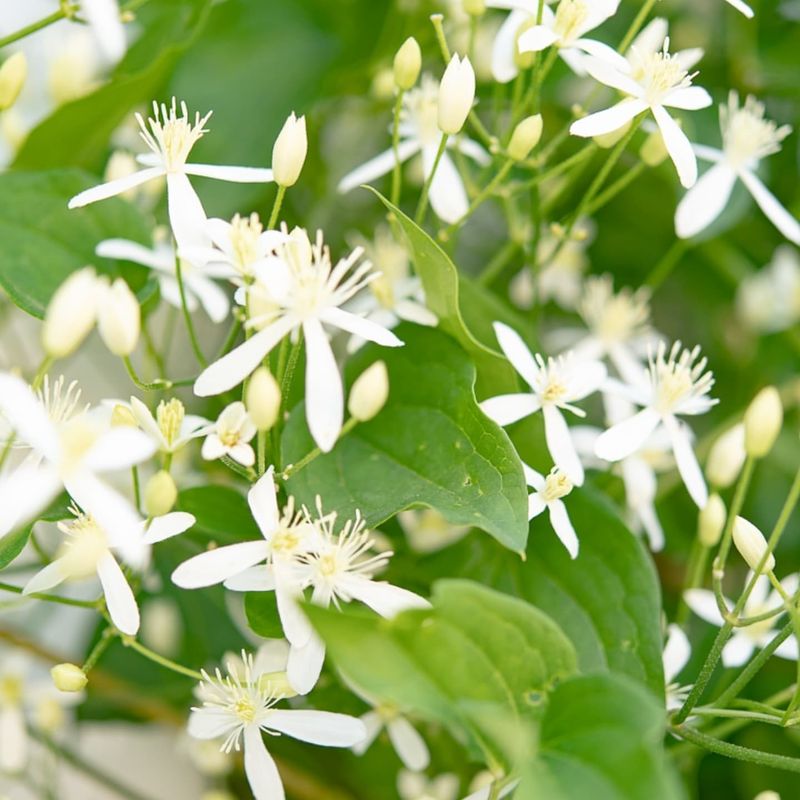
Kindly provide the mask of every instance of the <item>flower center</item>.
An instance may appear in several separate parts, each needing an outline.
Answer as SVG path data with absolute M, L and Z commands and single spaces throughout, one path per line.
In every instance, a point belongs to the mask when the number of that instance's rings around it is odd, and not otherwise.
M 80 579 L 88 577 L 95 573 L 99 561 L 108 551 L 108 541 L 104 532 L 91 517 L 72 509 L 77 515 L 73 521 L 58 523 L 58 527 L 68 537 L 62 546 L 61 569 L 66 577 L 73 579 Z
M 581 0 L 561 0 L 555 15 L 554 29 L 560 38 L 560 46 L 565 46 L 569 44 L 580 35 L 582 26 L 588 15 L 588 9 L 586 3 Z
M 598 338 L 607 343 L 625 342 L 642 332 L 649 318 L 649 310 L 647 296 L 641 292 L 633 293 L 625 289 L 614 295 L 612 279 L 608 275 L 587 279 L 585 290 L 579 309 L 580 313 L 587 325 Z
M 699 359 L 699 346 L 690 351 L 681 347 L 680 342 L 675 342 L 667 356 L 664 344 L 660 344 L 656 358 L 651 360 L 649 365 L 650 379 L 654 392 L 654 409 L 664 415 L 680 412 L 680 406 L 685 400 L 707 394 L 713 385 L 713 376 L 710 371 L 704 372 L 707 362 L 705 358 Z
M 548 380 L 541 394 L 542 400 L 545 403 L 557 404 L 564 398 L 567 393 L 567 387 L 563 384 L 558 376 L 551 376 Z
M 234 255 L 235 265 L 244 276 L 251 274 L 250 266 L 259 258 L 259 240 L 263 227 L 257 213 L 253 213 L 248 217 L 241 217 L 239 214 L 235 215 L 231 223 L 230 240 Z
M 13 707 L 18 706 L 21 702 L 23 694 L 23 680 L 16 675 L 8 674 L 0 677 L 0 706 L 9 707 Z
M 332 577 L 338 570 L 338 560 L 335 553 L 329 553 L 321 556 L 318 560 L 318 570 L 320 575 L 324 577 Z
M 545 479 L 545 484 L 541 491 L 542 499 L 548 503 L 561 498 L 569 494 L 573 488 L 573 484 L 565 474 L 555 466 Z
M 281 527 L 273 536 L 270 541 L 271 548 L 274 553 L 285 554 L 291 554 L 295 552 L 299 545 L 301 540 L 297 532 L 291 527 Z
M 424 75 L 420 88 L 409 91 L 404 97 L 404 115 L 408 120 L 420 142 L 424 144 L 428 144 L 439 141 L 441 134 L 438 127 L 438 85 L 430 76 Z
M 86 422 L 82 417 L 75 417 L 64 426 L 61 431 L 60 440 L 62 451 L 62 461 L 61 468 L 62 472 L 69 473 L 80 463 L 83 457 L 95 442 L 97 438 L 97 430 Z
M 62 374 L 51 384 L 47 375 L 44 378 L 42 387 L 38 392 L 39 398 L 46 410 L 49 417 L 54 424 L 59 425 L 68 421 L 78 413 L 82 413 L 88 406 L 78 410 L 81 394 L 77 381 L 73 381 L 64 389 L 65 380 Z
M 791 127 L 787 125 L 778 127 L 775 122 L 764 118 L 764 105 L 751 96 L 747 98 L 743 107 L 739 107 L 738 95 L 732 91 L 727 105 L 720 106 L 720 125 L 722 130 L 723 146 L 727 159 L 735 166 L 746 164 L 754 159 L 758 160 L 780 150 L 780 143 L 791 131 Z
M 668 41 L 665 41 L 664 50 L 648 53 L 643 55 L 635 54 L 633 76 L 644 88 L 646 101 L 651 105 L 660 105 L 666 94 L 675 89 L 690 86 L 691 78 L 675 56 L 670 54 L 667 50 Z
M 137 120 L 140 127 L 140 135 L 150 149 L 161 158 L 164 168 L 169 172 L 180 172 L 185 164 L 193 145 L 208 131 L 203 127 L 211 115 L 211 112 L 202 117 L 197 112 L 192 122 L 185 102 L 181 102 L 179 115 L 177 100 L 173 97 L 171 106 L 153 104 L 153 116 L 145 122 L 141 115 L 137 114 Z
M 162 400 L 157 407 L 156 416 L 156 420 L 160 431 L 164 439 L 168 446 L 172 446 L 179 437 L 185 414 L 185 408 L 182 402 L 178 398 L 173 398 L 168 401 Z
M 255 706 L 249 697 L 241 697 L 234 702 L 233 707 L 234 712 L 239 719 L 245 723 L 251 723 L 255 720 L 256 712 Z

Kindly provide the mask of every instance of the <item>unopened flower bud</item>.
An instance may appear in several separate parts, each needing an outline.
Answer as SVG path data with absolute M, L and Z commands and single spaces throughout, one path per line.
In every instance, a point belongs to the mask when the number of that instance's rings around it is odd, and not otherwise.
M 59 691 L 72 693 L 81 691 L 88 684 L 88 678 L 82 669 L 74 664 L 65 662 L 55 665 L 50 672 L 54 684 Z
M 277 420 L 280 408 L 281 398 L 280 389 L 277 382 L 269 370 L 265 367 L 259 367 L 253 374 L 247 386 L 245 397 L 245 404 L 248 413 L 257 430 L 264 431 L 271 429 Z
M 132 353 L 138 342 L 141 325 L 141 316 L 139 304 L 135 296 L 123 279 L 117 278 L 101 295 L 98 311 L 98 329 L 101 337 L 108 348 L 115 356 L 126 357 Z
M 709 548 L 714 546 L 718 543 L 725 525 L 727 514 L 724 502 L 718 494 L 714 493 L 709 496 L 707 503 L 699 512 L 698 525 L 698 538 L 703 546 Z
M 454 54 L 445 71 L 440 84 L 438 99 L 438 127 L 444 134 L 453 135 L 461 130 L 472 107 L 475 95 L 475 75 L 468 57 L 461 59 Z
M 419 45 L 414 37 L 409 37 L 398 50 L 394 58 L 393 65 L 394 82 L 399 89 L 406 91 L 414 86 L 418 78 L 421 68 L 421 51 Z
M 486 0 L 463 0 L 463 9 L 468 15 L 476 17 L 483 15 L 486 10 Z
M 45 352 L 53 358 L 62 358 L 72 353 L 83 341 L 91 330 L 96 320 L 97 298 L 101 286 L 93 268 L 86 267 L 71 274 L 55 292 L 46 310 L 42 335 L 42 342 Z
M 737 479 L 746 458 L 745 445 L 745 430 L 743 424 L 738 424 L 731 428 L 715 440 L 711 448 L 706 465 L 706 475 L 713 486 L 720 488 L 727 488 Z
M 119 427 L 123 426 L 132 427 L 138 427 L 138 423 L 132 411 L 129 407 L 118 403 L 113 407 L 110 422 L 111 427 Z
M 509 157 L 516 161 L 521 161 L 525 159 L 541 139 L 543 123 L 540 113 L 523 119 L 515 128 L 508 146 L 507 151 Z
M 599 135 L 592 137 L 594 142 L 600 147 L 604 149 L 609 149 L 622 139 L 628 132 L 632 124 L 632 121 L 628 121 L 625 125 L 618 129 L 608 133 Z
M 146 483 L 143 494 L 143 501 L 146 514 L 150 517 L 160 516 L 169 513 L 177 500 L 177 487 L 169 472 L 162 470 L 152 476 Z
M 9 57 L 0 67 L 0 110 L 5 110 L 14 105 L 22 89 L 27 77 L 27 63 L 26 56 L 22 51 L 18 51 Z
M 778 390 L 772 385 L 761 390 L 751 402 L 744 415 L 745 441 L 745 449 L 747 454 L 755 458 L 762 458 L 768 453 L 774 444 L 782 426 L 783 418 L 783 408 Z
M 759 529 L 741 516 L 737 516 L 733 525 L 733 541 L 740 554 L 753 571 L 757 570 L 768 549 L 767 541 Z M 771 571 L 775 565 L 774 555 L 770 553 L 761 571 L 766 572 Z
M 639 155 L 644 164 L 650 167 L 656 167 L 666 160 L 668 153 L 660 130 L 656 130 L 651 133 L 640 148 Z
M 274 179 L 279 186 L 288 187 L 293 186 L 298 179 L 304 164 L 307 153 L 307 138 L 305 116 L 297 117 L 293 111 L 284 124 L 274 144 L 272 158 L 272 167 Z
M 536 26 L 536 16 L 532 15 L 517 28 L 513 46 L 513 50 L 514 54 L 513 59 L 515 66 L 520 70 L 525 70 L 531 68 L 535 60 L 536 54 L 532 51 L 521 51 L 519 48 L 519 38 L 527 31 Z
M 352 386 L 348 400 L 348 408 L 350 415 L 362 423 L 376 416 L 386 403 L 389 391 L 389 382 L 386 366 L 383 361 L 376 361 L 359 376 Z

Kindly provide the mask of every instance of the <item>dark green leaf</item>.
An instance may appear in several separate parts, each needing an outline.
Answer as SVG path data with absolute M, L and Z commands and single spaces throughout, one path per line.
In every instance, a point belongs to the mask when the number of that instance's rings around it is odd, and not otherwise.
M 9 565 L 22 551 L 27 543 L 31 533 L 32 527 L 30 524 L 18 530 L 10 533 L 0 539 L 0 570 Z
M 245 595 L 244 606 L 249 626 L 257 635 L 266 638 L 275 638 L 280 639 L 284 637 L 282 626 L 278 614 L 276 597 L 274 592 L 247 592 Z
M 180 510 L 193 514 L 197 520 L 194 529 L 208 534 L 212 537 L 225 543 L 257 539 L 262 537 L 250 511 L 246 498 L 238 491 L 229 487 L 217 485 L 208 485 L 184 490 L 179 495 L 177 506 Z

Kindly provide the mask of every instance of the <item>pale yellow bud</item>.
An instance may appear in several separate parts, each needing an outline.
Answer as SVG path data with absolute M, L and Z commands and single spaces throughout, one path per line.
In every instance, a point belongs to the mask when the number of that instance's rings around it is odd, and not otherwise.
M 50 672 L 54 684 L 59 691 L 72 693 L 81 691 L 88 684 L 88 678 L 82 669 L 76 665 L 71 663 L 61 663 L 53 666 Z
M 352 417 L 361 422 L 368 421 L 377 415 L 386 403 L 389 391 L 389 381 L 386 366 L 383 361 L 376 361 L 359 376 L 352 386 L 348 400 L 348 410 Z
M 138 423 L 133 413 L 129 407 L 121 404 L 116 404 L 112 410 L 110 422 L 112 427 L 119 427 L 123 426 L 132 427 L 138 427 Z
M 531 16 L 518 27 L 513 47 L 513 58 L 515 66 L 520 70 L 524 70 L 529 69 L 533 65 L 536 53 L 530 51 L 521 52 L 519 48 L 518 42 L 521 35 L 536 26 L 536 16 Z
M 781 429 L 783 421 L 783 408 L 778 390 L 772 385 L 761 390 L 749 405 L 744 416 L 745 438 L 745 449 L 747 454 L 755 458 L 762 458 L 769 452 L 774 444 Z
M 508 146 L 507 151 L 509 157 L 516 161 L 520 161 L 524 160 L 535 146 L 539 143 L 542 134 L 543 122 L 540 114 L 536 114 L 523 119 L 515 128 Z
M 745 446 L 745 430 L 743 424 L 738 424 L 727 431 L 715 440 L 710 451 L 706 465 L 706 475 L 713 486 L 720 488 L 727 488 L 737 479 L 746 458 Z
M 444 134 L 453 135 L 461 130 L 472 107 L 475 95 L 475 75 L 468 57 L 461 59 L 454 54 L 445 71 L 440 84 L 438 99 L 438 127 Z
M 303 167 L 307 153 L 307 138 L 305 116 L 297 117 L 293 111 L 286 121 L 274 144 L 272 158 L 272 167 L 274 179 L 278 185 L 285 187 L 293 186 L 298 179 Z
M 632 125 L 632 121 L 628 121 L 625 125 L 618 129 L 609 133 L 592 137 L 594 142 L 600 147 L 604 149 L 610 149 L 626 135 Z
M 55 292 L 46 310 L 42 335 L 42 342 L 45 352 L 53 358 L 62 358 L 72 353 L 84 340 L 95 324 L 98 293 L 103 288 L 92 267 L 86 267 L 71 274 Z
M 175 657 L 180 649 L 182 633 L 182 621 L 180 613 L 175 601 L 164 597 L 159 597 L 146 602 L 141 608 L 141 618 L 140 637 L 146 646 L 160 654 L 169 657 Z
M 657 130 L 649 135 L 641 147 L 639 153 L 641 159 L 648 167 L 655 167 L 661 164 L 668 156 L 668 152 L 665 145 L 662 134 Z
M 118 278 L 101 294 L 98 311 L 98 329 L 101 337 L 108 348 L 115 356 L 126 357 L 132 353 L 138 342 L 141 325 L 141 316 L 138 300 L 123 279 Z
M 759 529 L 741 516 L 737 516 L 734 521 L 733 528 L 733 540 L 737 549 L 750 568 L 755 571 L 768 549 L 767 541 Z M 770 553 L 761 571 L 766 572 L 771 571 L 775 565 L 774 555 Z
M 146 483 L 143 494 L 143 501 L 146 514 L 150 517 L 160 516 L 169 513 L 177 500 L 177 487 L 169 472 L 162 470 L 152 476 Z
M 702 545 L 708 548 L 715 546 L 720 539 L 726 520 L 727 513 L 724 502 L 718 494 L 714 493 L 709 496 L 707 503 L 699 512 L 698 525 L 698 537 Z
M 20 51 L 10 56 L 0 67 L 0 110 L 5 110 L 14 105 L 24 85 L 28 73 L 26 55 Z
M 248 413 L 257 430 L 264 431 L 271 429 L 277 420 L 280 408 L 281 394 L 279 385 L 269 370 L 265 367 L 259 367 L 253 374 L 248 383 L 245 395 L 245 404 Z
M 463 0 L 463 9 L 468 15 L 477 17 L 483 15 L 486 9 L 486 0 Z
M 421 68 L 421 51 L 418 43 L 414 37 L 409 37 L 398 50 L 394 58 L 393 65 L 394 82 L 399 89 L 406 91 L 412 88 L 418 79 Z

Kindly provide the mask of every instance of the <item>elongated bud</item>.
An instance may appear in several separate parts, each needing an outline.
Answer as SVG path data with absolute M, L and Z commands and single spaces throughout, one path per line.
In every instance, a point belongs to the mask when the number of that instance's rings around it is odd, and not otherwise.
M 463 9 L 468 15 L 476 17 L 483 15 L 486 10 L 486 0 L 463 0 Z
M 377 415 L 385 404 L 388 397 L 389 387 L 388 373 L 384 361 L 376 361 L 359 376 L 352 386 L 348 400 L 348 410 L 352 417 L 362 422 L 368 421 Z
M 46 311 L 42 333 L 42 342 L 45 352 L 53 358 L 62 358 L 72 353 L 83 341 L 94 326 L 96 318 L 98 292 L 101 288 L 93 268 L 87 267 L 71 274 L 54 293 Z
M 177 500 L 177 487 L 169 472 L 162 470 L 152 476 L 146 483 L 143 494 L 143 501 L 146 514 L 150 517 L 160 516 L 169 513 Z
M 26 55 L 20 51 L 10 56 L 0 67 L 0 110 L 5 110 L 14 105 L 24 85 L 28 73 Z
M 454 54 L 446 69 L 441 81 L 438 98 L 438 127 L 444 133 L 450 135 L 456 134 L 461 130 L 472 107 L 475 95 L 475 74 L 468 57 L 461 59 Z
M 542 118 L 540 114 L 536 114 L 523 119 L 515 128 L 508 146 L 507 151 L 509 157 L 516 161 L 521 161 L 525 159 L 541 139 L 543 124 Z
M 705 506 L 700 510 L 698 520 L 698 537 L 702 545 L 708 548 L 715 546 L 719 541 L 725 525 L 727 513 L 724 502 L 718 494 L 714 493 L 709 496 Z
M 307 138 L 305 116 L 297 118 L 293 111 L 284 124 L 274 144 L 272 158 L 272 167 L 274 179 L 278 185 L 285 187 L 293 186 L 298 179 L 303 167 L 307 153 Z
M 50 672 L 54 685 L 59 691 L 72 693 L 81 691 L 88 684 L 88 678 L 82 669 L 74 664 L 65 662 L 55 665 Z
M 641 147 L 639 153 L 641 159 L 648 167 L 655 167 L 661 164 L 667 158 L 668 154 L 662 135 L 658 129 L 649 135 Z
M 253 374 L 247 386 L 245 397 L 245 403 L 249 416 L 259 431 L 265 431 L 271 429 L 277 420 L 280 408 L 281 398 L 280 387 L 270 371 L 264 367 L 259 367 Z
M 778 390 L 772 385 L 761 390 L 750 404 L 744 416 L 745 438 L 745 449 L 747 454 L 755 458 L 762 458 L 770 451 L 776 440 L 783 423 L 783 410 Z
M 745 443 L 745 429 L 743 424 L 738 424 L 721 435 L 714 443 L 710 451 L 706 465 L 706 474 L 710 483 L 717 488 L 727 488 L 737 479 L 746 458 Z
M 118 278 L 101 294 L 98 311 L 98 328 L 101 338 L 112 353 L 121 357 L 129 356 L 137 346 L 141 325 L 141 316 L 139 304 L 135 296 L 123 279 Z
M 406 91 L 412 88 L 418 79 L 421 68 L 421 51 L 419 45 L 414 37 L 409 37 L 398 50 L 394 58 L 393 65 L 394 82 L 399 89 Z
M 755 571 L 768 549 L 767 541 L 759 529 L 741 516 L 737 516 L 733 525 L 733 540 L 737 549 L 750 568 Z M 763 567 L 762 572 L 771 571 L 775 565 L 775 557 L 771 552 Z

